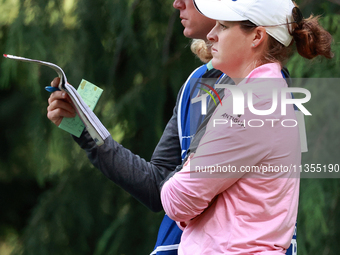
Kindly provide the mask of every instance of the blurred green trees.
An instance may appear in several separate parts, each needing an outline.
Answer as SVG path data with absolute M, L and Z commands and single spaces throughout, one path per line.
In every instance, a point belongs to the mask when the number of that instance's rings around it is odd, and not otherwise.
M 128 194 L 107 179 L 89 163 L 85 155 L 72 140 L 69 134 L 55 127 L 46 117 L 47 100 L 50 95 L 43 89 L 55 77 L 55 73 L 47 68 L 0 58 L 0 198 L 0 254 L 61 254 L 149 254 L 155 242 L 158 228 L 163 213 L 152 213 Z M 178 90 L 190 72 L 201 63 L 189 51 L 190 40 L 184 37 L 177 13 L 172 7 L 172 1 L 148 0 L 96 0 L 0 0 L 0 52 L 54 62 L 63 68 L 70 82 L 76 87 L 83 78 L 105 89 L 95 112 L 116 140 L 140 156 L 149 159 L 166 123 L 171 115 Z M 339 237 L 340 233 L 339 179 L 302 179 L 298 227 L 298 254 L 337 254 L 340 247 Z M 306 119 L 309 145 L 309 152 L 303 155 L 303 162 L 340 163 L 337 134 L 340 129 L 340 106 L 337 97 L 340 93 L 336 85 L 332 91 L 319 86 L 313 89 L 312 97 L 318 95 L 317 99 L 327 98 L 327 104 L 311 104 L 308 108 L 314 116 Z M 333 1 L 308 0 L 299 2 L 305 16 L 311 12 L 323 15 L 322 24 L 333 34 L 335 58 L 329 61 L 319 59 L 309 62 L 294 55 L 287 65 L 293 77 L 313 77 L 338 78 L 340 51 L 339 11 L 340 5 Z

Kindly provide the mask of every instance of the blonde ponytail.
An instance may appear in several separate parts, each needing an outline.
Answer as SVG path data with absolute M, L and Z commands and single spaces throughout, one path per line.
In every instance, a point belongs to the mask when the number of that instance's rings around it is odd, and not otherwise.
M 193 39 L 191 45 L 191 50 L 201 61 L 205 63 L 209 62 L 212 58 L 211 50 L 211 46 L 207 44 L 204 40 L 200 39 Z

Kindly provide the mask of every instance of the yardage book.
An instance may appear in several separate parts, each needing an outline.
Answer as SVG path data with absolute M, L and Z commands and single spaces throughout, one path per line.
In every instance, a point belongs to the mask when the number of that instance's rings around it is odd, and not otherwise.
M 66 76 L 63 70 L 58 66 L 52 63 L 43 61 L 25 58 L 17 56 L 10 55 L 4 54 L 3 56 L 6 58 L 20 61 L 34 63 L 50 67 L 51 68 L 56 71 L 60 79 L 60 82 L 58 86 L 59 89 L 66 92 L 70 97 L 72 101 L 78 115 L 81 120 L 85 126 L 87 130 L 98 146 L 104 144 L 104 140 L 111 134 L 108 131 L 93 112 L 90 108 L 84 101 L 81 96 L 74 87 L 67 82 Z
M 83 79 L 79 85 L 77 91 L 83 100 L 89 107 L 92 111 L 93 111 L 103 91 L 102 89 L 91 83 Z M 84 123 L 83 123 L 78 114 L 73 118 L 68 118 L 64 117 L 58 127 L 66 131 L 79 138 L 83 131 L 85 127 Z

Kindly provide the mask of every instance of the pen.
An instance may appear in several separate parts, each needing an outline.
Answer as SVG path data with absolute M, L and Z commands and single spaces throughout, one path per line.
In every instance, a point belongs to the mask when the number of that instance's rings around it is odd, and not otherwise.
M 45 88 L 48 92 L 52 93 L 56 91 L 60 91 L 60 89 L 56 87 L 48 86 L 45 87 Z

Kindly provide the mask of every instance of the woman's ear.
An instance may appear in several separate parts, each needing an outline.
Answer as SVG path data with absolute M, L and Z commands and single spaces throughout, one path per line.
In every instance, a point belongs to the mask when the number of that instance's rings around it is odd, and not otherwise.
M 264 45 L 264 43 L 267 39 L 268 35 L 266 32 L 266 29 L 263 27 L 259 26 L 254 29 L 253 34 L 252 47 L 257 47 L 261 45 Z

